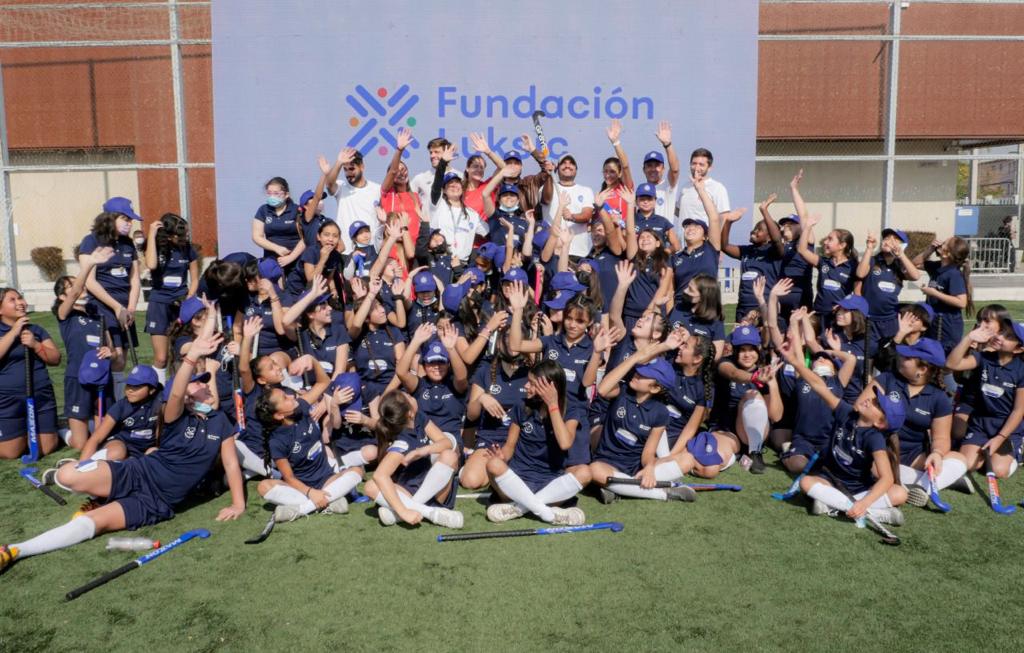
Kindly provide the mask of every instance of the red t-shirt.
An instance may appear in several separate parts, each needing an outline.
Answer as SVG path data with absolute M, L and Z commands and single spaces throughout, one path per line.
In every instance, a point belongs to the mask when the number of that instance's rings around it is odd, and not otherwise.
M 491 177 L 482 181 L 476 189 L 464 191 L 463 203 L 468 207 L 474 209 L 485 223 L 489 216 L 484 212 L 483 193 L 484 189 L 491 179 Z M 491 199 L 493 203 L 495 200 L 495 193 L 491 193 Z
M 419 196 L 412 191 L 402 192 L 391 190 L 381 194 L 381 206 L 385 212 L 407 213 L 409 220 L 408 227 L 410 236 L 415 244 L 420 229 L 419 204 Z M 403 270 L 403 279 L 407 274 L 405 255 L 399 253 L 400 245 L 396 245 L 386 256 L 398 260 Z

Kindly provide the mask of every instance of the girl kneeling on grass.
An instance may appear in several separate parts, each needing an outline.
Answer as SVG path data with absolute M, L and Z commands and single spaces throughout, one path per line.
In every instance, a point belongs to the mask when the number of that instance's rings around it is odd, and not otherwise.
M 1021 459 L 1024 434 L 1022 423 L 1024 416 L 1024 361 L 1021 357 L 1024 352 L 1024 325 L 1007 319 L 997 333 L 984 323 L 967 334 L 949 354 L 946 364 L 951 371 L 975 370 L 963 392 L 974 399 L 974 408 L 968 417 L 966 433 L 960 445 L 960 452 L 965 458 L 969 470 L 977 469 L 983 465 L 983 449 L 991 454 L 993 472 L 1000 478 L 1007 478 L 1015 472 Z M 991 349 L 968 353 L 972 343 L 977 343 L 980 349 Z
M 511 421 L 504 445 L 493 445 L 487 452 L 487 471 L 496 494 L 512 503 L 493 503 L 487 510 L 487 518 L 494 523 L 521 517 L 527 512 L 532 512 L 545 522 L 563 525 L 579 525 L 585 522 L 585 514 L 578 507 L 562 508 L 549 506 L 572 498 L 581 488 L 579 482 L 565 471 L 576 435 L 568 426 L 563 415 L 567 408 L 565 371 L 556 361 L 544 360 L 530 370 L 526 387 L 525 403 L 514 406 L 510 413 Z
M 675 499 L 693 502 L 695 494 L 691 488 L 681 487 L 667 490 L 654 488 L 655 481 L 679 479 L 683 473 L 677 461 L 671 460 L 658 464 L 656 449 L 669 421 L 669 413 L 661 398 L 667 389 L 676 385 L 676 375 L 670 363 L 660 355 L 667 350 L 663 343 L 655 343 L 632 355 L 604 376 L 598 387 L 598 395 L 611 400 L 601 436 L 590 467 L 593 480 L 598 484 L 602 502 L 609 503 L 622 496 L 662 500 Z M 632 478 L 641 480 L 640 486 L 616 484 L 614 478 Z M 628 383 L 623 380 L 631 371 L 635 372 Z
M 452 509 L 454 505 L 456 485 L 453 472 L 458 466 L 458 454 L 453 448 L 453 444 L 437 426 L 418 411 L 414 400 L 403 391 L 395 390 L 383 394 L 377 407 L 374 426 L 378 437 L 378 449 L 385 452 L 371 480 L 364 487 L 364 493 L 377 503 L 380 522 L 386 526 L 394 525 L 398 519 L 411 525 L 417 524 L 424 518 L 437 525 L 455 529 L 462 528 L 464 521 L 462 513 Z
M 161 404 L 159 395 L 162 387 L 158 379 L 158 371 L 147 365 L 138 365 L 131 370 L 125 381 L 125 396 L 113 404 L 96 429 L 82 448 L 80 458 L 84 462 L 91 458 L 95 460 L 123 460 L 129 457 L 141 457 L 158 444 L 157 426 Z
M 823 457 L 823 463 L 800 481 L 801 490 L 813 499 L 811 515 L 845 512 L 850 518 L 857 519 L 868 513 L 879 522 L 900 525 L 903 521 L 902 513 L 895 507 L 906 501 L 907 491 L 894 481 L 898 478 L 899 443 L 895 434 L 904 423 L 907 409 L 902 396 L 897 393 L 886 394 L 880 386 L 872 382 L 861 393 L 854 404 L 847 403 L 831 391 L 823 379 L 808 368 L 802 356 L 793 345 L 788 343 L 780 350 L 785 359 L 808 385 L 826 401 L 835 413 L 833 434 Z
M 76 492 L 104 498 L 103 505 L 76 516 L 69 522 L 22 543 L 0 547 L 0 571 L 18 558 L 36 555 L 71 546 L 90 539 L 98 534 L 151 525 L 174 517 L 174 510 L 207 473 L 219 455 L 227 477 L 233 503 L 218 513 L 217 521 L 234 520 L 245 512 L 245 503 L 242 478 L 234 447 L 235 429 L 220 410 L 213 408 L 216 398 L 208 385 L 209 373 L 194 376 L 196 361 L 192 356 L 206 356 L 216 351 L 221 339 L 219 335 L 204 335 L 193 341 L 189 356 L 184 358 L 166 395 L 159 449 L 151 454 L 122 461 L 93 461 L 81 466 L 70 464 L 62 466 L 57 473 L 59 484 Z

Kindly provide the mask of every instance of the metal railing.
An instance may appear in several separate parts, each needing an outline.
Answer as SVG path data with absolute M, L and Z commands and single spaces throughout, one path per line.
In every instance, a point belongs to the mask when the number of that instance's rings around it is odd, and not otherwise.
M 972 274 L 1006 273 L 1013 270 L 1015 252 L 1011 240 L 1004 238 L 979 237 L 966 239 L 970 246 L 970 253 L 969 257 Z

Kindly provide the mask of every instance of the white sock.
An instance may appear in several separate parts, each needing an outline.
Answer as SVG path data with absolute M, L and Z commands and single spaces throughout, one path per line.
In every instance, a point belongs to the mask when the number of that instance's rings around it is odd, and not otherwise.
M 446 464 L 438 462 L 431 466 L 426 475 L 420 487 L 413 495 L 413 499 L 421 503 L 428 501 L 434 497 L 446 487 L 450 484 L 451 479 L 455 472 L 454 469 Z
M 424 518 L 436 524 L 436 509 L 416 501 L 402 492 L 398 491 L 396 486 L 396 491 L 404 506 L 421 514 Z M 382 507 L 391 508 L 384 496 L 383 492 L 379 492 L 375 503 Z
M 273 468 L 268 468 L 263 458 L 257 455 L 243 442 L 235 438 L 235 448 L 241 465 L 244 470 L 256 476 L 270 477 Z
M 557 504 L 567 500 L 577 495 L 583 489 L 577 478 L 571 474 L 567 473 L 556 478 L 535 494 L 536 498 L 546 505 Z
M 966 463 L 956 458 L 943 459 L 942 466 L 942 470 L 936 477 L 936 485 L 939 490 L 946 488 L 955 483 L 967 473 Z M 921 477 L 918 482 L 927 492 L 931 492 L 931 484 L 926 471 L 921 473 Z
M 744 403 L 741 413 L 741 417 L 747 436 L 748 448 L 751 453 L 756 453 L 761 451 L 769 423 L 767 406 L 763 400 L 755 399 Z
M 667 494 L 664 489 L 657 488 L 647 489 L 642 488 L 636 485 L 631 485 L 615 484 L 613 483 L 608 485 L 608 489 L 621 496 L 627 496 L 637 498 L 642 498 L 667 501 Z M 612 477 L 619 478 L 631 478 L 625 474 L 620 472 L 615 472 Z
M 659 481 L 675 481 L 685 476 L 678 464 L 674 459 L 655 465 L 655 478 Z
M 289 505 L 298 507 L 302 514 L 310 514 L 316 510 L 316 505 L 299 490 L 283 483 L 272 487 L 264 496 L 266 500 L 277 505 Z
M 357 486 L 361 479 L 360 475 L 353 471 L 347 471 L 333 481 L 324 486 L 323 490 L 328 496 L 331 501 L 345 496 Z
M 344 467 L 349 467 L 364 466 L 369 463 L 362 454 L 361 449 L 358 449 L 345 454 L 341 458 L 341 462 Z
M 1017 471 L 1018 467 L 1018 462 L 1015 460 L 1011 460 L 1008 475 L 1008 477 L 1010 477 Z
M 923 474 L 926 479 L 927 477 L 926 473 L 920 471 L 906 465 L 900 464 L 899 469 L 899 473 L 900 477 L 899 481 L 901 485 L 906 486 L 920 482 L 920 480 Z
M 19 557 L 24 557 L 36 555 L 72 546 L 92 538 L 95 534 L 96 526 L 92 519 L 87 516 L 78 516 L 67 523 L 47 531 L 42 534 L 23 543 L 12 545 L 19 550 Z
M 496 484 L 507 497 L 526 511 L 532 512 L 545 522 L 552 522 L 554 518 L 554 511 L 540 500 L 510 468 L 503 474 L 494 479 Z
M 157 377 L 158 382 L 163 385 L 166 385 L 167 368 L 165 367 L 162 368 L 154 367 Z
M 98 450 L 91 456 L 91 460 L 108 460 L 109 452 L 105 447 Z
M 301 376 L 293 376 L 285 372 L 281 385 L 289 389 L 299 392 L 303 391 L 303 381 Z
M 812 498 L 820 501 L 824 503 L 830 508 L 844 512 L 852 506 L 853 502 L 837 489 L 821 483 L 816 483 L 810 489 L 807 494 Z
M 71 432 L 70 428 L 59 429 L 58 435 L 65 445 L 70 447 L 70 442 Z
M 671 450 L 668 439 L 667 432 L 663 431 L 657 445 L 656 454 L 657 458 L 662 458 L 666 457 L 670 454 Z

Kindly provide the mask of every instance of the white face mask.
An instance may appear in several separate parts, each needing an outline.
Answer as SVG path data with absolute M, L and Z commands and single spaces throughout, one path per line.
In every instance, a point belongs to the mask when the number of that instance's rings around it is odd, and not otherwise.
M 832 368 L 826 365 L 813 366 L 812 370 L 815 374 L 821 377 L 829 377 L 834 376 L 834 372 Z
M 195 412 L 199 414 L 205 415 L 211 413 L 213 410 L 213 406 L 205 403 L 195 402 L 192 407 Z
M 141 247 L 146 244 L 144 243 L 146 242 L 144 238 L 138 238 L 133 241 L 137 247 Z

